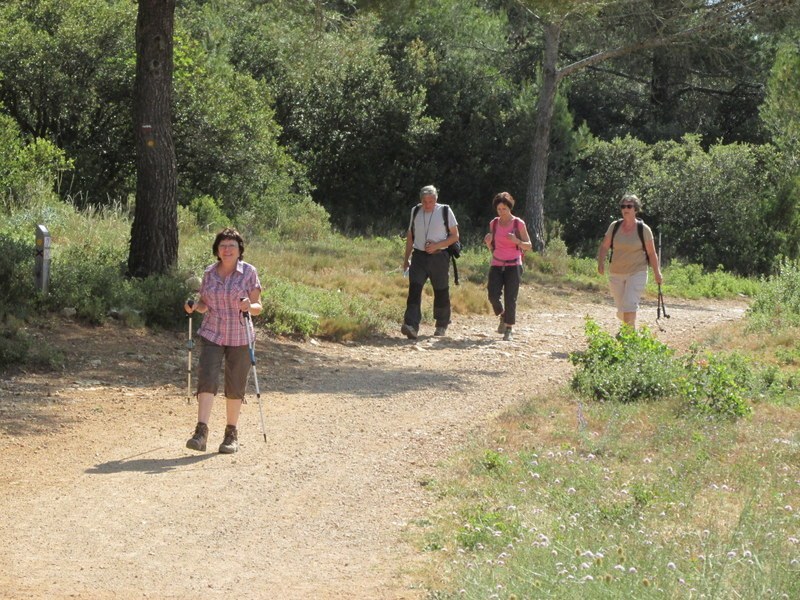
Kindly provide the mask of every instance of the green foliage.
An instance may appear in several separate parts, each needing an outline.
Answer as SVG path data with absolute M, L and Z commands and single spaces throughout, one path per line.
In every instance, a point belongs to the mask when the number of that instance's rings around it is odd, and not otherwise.
M 195 205 L 199 226 L 209 225 L 206 219 L 218 220 L 221 215 L 213 214 L 212 204 L 216 202 L 230 222 L 243 217 L 255 231 L 269 229 L 274 223 L 274 207 L 294 203 L 305 197 L 307 190 L 302 168 L 291 159 L 278 140 L 281 132 L 275 121 L 270 91 L 265 84 L 221 61 L 183 31 L 176 36 L 177 54 L 175 80 L 177 103 L 174 119 L 176 150 L 179 172 L 180 196 L 202 201 L 202 206 Z M 210 205 L 208 195 L 214 199 Z
M 792 166 L 795 173 L 800 169 L 800 49 L 795 42 L 786 42 L 779 47 L 768 81 L 766 98 L 761 108 L 761 117 L 772 133 L 774 143 L 784 151 Z
M 707 353 L 700 357 L 696 351 L 684 358 L 684 373 L 679 382 L 679 391 L 682 397 L 688 401 L 690 406 L 704 414 L 735 418 L 746 416 L 752 413 L 752 409 L 745 397 L 745 393 L 751 390 L 754 376 L 749 363 L 743 356 L 736 354 L 723 356 Z
M 2 323 L 0 327 L 0 370 L 4 370 L 10 367 L 23 365 L 35 368 L 55 369 L 64 366 L 64 357 L 60 352 L 52 350 L 48 345 L 43 343 L 29 334 L 22 328 L 14 324 Z
M 127 255 L 125 246 L 87 246 L 76 245 L 65 249 L 54 256 L 51 265 L 51 290 L 48 302 L 52 308 L 70 308 L 75 310 L 77 317 L 91 324 L 99 324 L 105 321 L 110 308 L 125 304 L 125 290 L 123 284 Z
M 686 264 L 679 260 L 671 261 L 664 270 L 665 276 L 665 282 L 662 289 L 665 295 L 686 298 L 734 298 L 740 296 L 754 297 L 761 288 L 758 279 L 738 276 L 725 270 L 722 266 L 718 266 L 714 271 L 709 271 L 697 264 Z
M 34 284 L 34 243 L 32 233 L 28 241 L 24 241 L 20 235 L 0 231 L 0 281 L 4 282 L 0 288 L 0 318 L 4 318 L 8 315 L 23 317 L 35 310 L 37 293 Z
M 223 212 L 219 204 L 213 197 L 206 195 L 202 195 L 194 198 L 188 205 L 188 210 L 195 216 L 195 224 L 202 229 L 213 232 L 221 229 L 230 225 L 230 220 Z
M 478 508 L 469 511 L 461 517 L 462 524 L 456 538 L 459 547 L 469 551 L 488 548 L 504 548 L 520 534 L 520 524 L 513 514 L 508 514 L 500 511 L 486 510 Z
M 315 196 L 329 211 L 341 228 L 363 230 L 384 229 L 391 219 L 393 226 L 400 214 L 405 213 L 403 188 L 407 194 L 418 187 L 415 173 L 416 157 L 432 139 L 436 122 L 425 115 L 425 93 L 419 89 L 402 89 L 396 81 L 390 61 L 380 51 L 381 41 L 375 31 L 375 22 L 370 18 L 358 18 L 332 33 L 317 33 L 313 44 L 306 43 L 308 34 L 299 37 L 281 53 L 281 77 L 272 81 L 276 91 L 278 117 L 294 157 L 309 166 L 308 175 L 315 187 Z
M 592 403 L 585 408 L 589 429 L 575 427 L 574 403 L 568 396 L 548 394 L 525 402 L 533 408 L 503 415 L 489 435 L 503 441 L 504 471 L 471 469 L 483 460 L 495 441 L 480 444 L 458 456 L 436 484 L 442 500 L 431 508 L 431 519 L 421 521 L 418 545 L 436 543 L 430 550 L 432 598 L 510 598 L 563 599 L 608 598 L 761 597 L 768 590 L 794 598 L 800 592 L 794 543 L 787 550 L 786 539 L 795 537 L 796 477 L 775 475 L 792 471 L 796 454 L 797 410 L 777 409 L 746 420 L 711 420 L 702 415 L 676 411 L 671 403 L 632 404 Z M 536 432 L 532 435 L 508 434 L 517 431 Z
M 142 324 L 167 329 L 172 329 L 185 318 L 186 313 L 183 309 L 184 302 L 191 295 L 184 282 L 176 276 L 170 275 L 154 275 L 143 279 L 135 279 L 125 282 L 125 287 L 129 289 L 124 299 L 125 305 L 122 309 L 117 311 L 123 314 L 132 311 L 142 319 Z
M 625 325 L 616 337 L 602 330 L 596 322 L 587 318 L 586 331 L 588 350 L 571 354 L 569 360 L 578 367 L 572 379 L 572 387 L 582 395 L 599 400 L 609 400 L 624 403 L 668 397 L 678 397 L 695 411 L 710 416 L 737 418 L 751 414 L 750 400 L 768 398 L 780 399 L 790 382 L 780 378 L 774 369 L 758 367 L 739 353 L 717 354 L 709 352 L 700 355 L 697 349 L 682 359 L 677 359 L 671 349 L 658 341 L 645 328 L 638 332 Z
M 788 327 L 800 325 L 800 262 L 784 259 L 780 264 L 778 273 L 764 279 L 747 311 L 748 320 L 751 327 L 758 330 L 771 329 L 782 329 Z
M 755 146 L 744 144 L 712 145 L 706 152 L 697 136 L 687 136 L 679 142 L 661 142 L 649 145 L 630 137 L 609 142 L 595 141 L 584 147 L 580 168 L 587 176 L 573 202 L 574 218 L 565 224 L 565 239 L 570 247 L 593 252 L 611 220 L 619 218 L 617 202 L 625 192 L 637 192 L 643 200 L 643 217 L 656 234 L 663 233 L 663 255 L 665 259 L 686 258 L 710 270 L 722 265 L 726 270 L 744 274 L 754 274 L 770 269 L 777 256 L 791 252 L 797 247 L 790 234 L 796 230 L 796 208 L 793 195 L 781 195 L 784 165 L 779 154 L 771 146 Z M 596 231 L 595 242 L 587 244 L 584 231 Z
M 25 134 L 48 140 L 62 150 L 75 165 L 75 175 L 67 191 L 84 202 L 124 197 L 120 190 L 130 189 L 134 160 L 130 105 L 134 76 L 133 43 L 136 5 L 122 0 L 45 0 L 34 2 L 10 0 L 0 5 L 0 74 L 0 101 Z
M 57 177 L 71 168 L 72 163 L 64 157 L 64 153 L 51 143 L 43 139 L 35 139 L 27 143 L 22 137 L 17 123 L 10 117 L 0 112 L 0 206 L 7 210 L 14 206 L 23 206 L 32 202 L 40 195 L 52 190 Z M 0 104 L 0 111 L 4 108 Z
M 271 330 L 277 333 L 296 333 L 307 337 L 314 335 L 329 337 L 336 339 L 352 339 L 355 333 L 362 336 L 377 332 L 381 325 L 380 318 L 371 307 L 368 300 L 344 295 L 336 291 L 320 289 L 285 280 L 269 277 L 261 280 L 265 288 L 262 296 L 263 316 Z
M 614 337 L 607 333 L 593 320 L 587 319 L 585 327 L 588 344 L 587 350 L 570 354 L 570 361 L 578 367 L 572 382 L 573 388 L 594 399 L 621 402 L 632 402 L 659 398 L 674 393 L 676 373 L 672 350 L 655 339 L 646 328 L 638 331 L 630 327 L 623 327 L 618 336 Z

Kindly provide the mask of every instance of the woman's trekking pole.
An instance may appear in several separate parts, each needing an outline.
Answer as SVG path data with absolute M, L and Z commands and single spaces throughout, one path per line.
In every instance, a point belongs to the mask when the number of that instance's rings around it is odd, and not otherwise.
M 192 358 L 192 350 L 194 346 L 192 327 L 192 313 L 188 313 L 188 335 L 187 346 L 188 350 L 187 369 L 187 404 L 191 404 L 191 380 Z M 186 301 L 190 308 L 194 306 L 194 300 L 190 300 Z
M 247 336 L 250 359 L 253 372 L 254 382 L 259 409 L 262 433 L 265 443 L 267 442 L 266 430 L 258 380 L 257 376 L 256 363 L 254 349 L 254 336 L 251 332 L 251 327 L 252 321 L 249 311 L 243 312 L 245 320 L 245 324 Z

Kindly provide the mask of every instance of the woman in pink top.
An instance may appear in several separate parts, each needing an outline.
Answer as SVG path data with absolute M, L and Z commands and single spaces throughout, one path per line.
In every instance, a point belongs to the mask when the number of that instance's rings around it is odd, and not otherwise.
M 255 267 L 241 260 L 244 252 L 244 242 L 236 229 L 226 228 L 216 235 L 212 250 L 218 261 L 205 269 L 197 303 L 185 303 L 186 313 L 198 312 L 205 315 L 198 333 L 200 340 L 197 393 L 198 401 L 198 420 L 194 434 L 187 442 L 186 448 L 205 452 L 208 435 L 208 425 L 214 398 L 218 390 L 219 375 L 224 361 L 224 387 L 227 423 L 223 441 L 219 448 L 220 453 L 231 454 L 238 450 L 238 421 L 245 394 L 246 382 L 250 367 L 248 335 L 256 338 L 251 319 L 246 319 L 243 314 L 259 315 L 263 309 L 260 302 L 261 286 Z
M 494 197 L 492 203 L 497 215 L 490 223 L 490 231 L 485 237 L 484 242 L 493 254 L 488 279 L 488 297 L 496 316 L 500 317 L 498 333 L 504 333 L 504 340 L 508 341 L 512 340 L 512 328 L 515 324 L 516 306 L 522 271 L 522 254 L 532 246 L 524 221 L 511 214 L 516 200 L 507 192 L 501 192 Z M 501 293 L 504 301 L 501 301 Z

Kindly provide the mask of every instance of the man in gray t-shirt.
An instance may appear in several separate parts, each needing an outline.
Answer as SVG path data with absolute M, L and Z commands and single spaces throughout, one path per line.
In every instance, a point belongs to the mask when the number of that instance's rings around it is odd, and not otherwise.
M 430 185 L 420 189 L 420 203 L 412 209 L 406 240 L 405 252 L 402 271 L 408 270 L 409 286 L 407 305 L 401 332 L 410 339 L 417 339 L 422 314 L 421 309 L 422 290 L 426 281 L 430 278 L 434 293 L 435 336 L 444 336 L 450 322 L 451 310 L 449 295 L 449 255 L 446 249 L 459 239 L 458 225 L 455 216 L 449 206 L 437 203 L 438 191 L 434 186 Z

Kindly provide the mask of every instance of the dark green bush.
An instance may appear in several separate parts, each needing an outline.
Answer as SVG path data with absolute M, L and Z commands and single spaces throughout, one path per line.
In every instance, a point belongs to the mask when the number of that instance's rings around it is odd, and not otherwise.
M 91 324 L 99 324 L 103 322 L 111 309 L 125 305 L 126 286 L 123 278 L 127 256 L 125 247 L 112 248 L 108 247 L 72 246 L 67 248 L 54 259 L 51 268 L 51 281 L 49 303 L 52 308 L 58 310 L 69 308 L 75 309 L 77 317 Z
M 581 393 L 598 400 L 629 402 L 659 398 L 674 393 L 676 373 L 672 350 L 654 338 L 646 328 L 638 330 L 625 326 L 615 338 L 605 331 L 593 320 L 587 319 L 585 330 L 589 345 L 586 351 L 570 354 L 570 361 L 578 367 L 572 381 L 572 387 Z
M 64 364 L 64 357 L 59 351 L 46 344 L 35 343 L 30 336 L 17 326 L 3 323 L 0 327 L 0 371 L 15 365 L 23 365 L 48 368 L 61 368 Z
M 0 318 L 9 314 L 19 317 L 24 317 L 31 310 L 38 304 L 29 302 L 38 294 L 34 284 L 34 248 L 33 237 L 26 242 L 6 234 L 0 234 L 0 299 Z
M 185 320 L 186 314 L 183 308 L 184 302 L 191 295 L 184 282 L 173 276 L 154 275 L 144 279 L 132 280 L 130 284 L 131 288 L 130 307 L 138 311 L 146 325 L 161 327 L 167 329 L 175 328 Z M 196 325 L 199 326 L 201 319 L 198 312 Z
M 757 289 L 752 303 L 747 312 L 749 326 L 755 329 L 781 328 L 800 325 L 800 264 L 796 261 L 783 260 L 780 265 L 778 273 L 763 280 L 762 285 Z
M 748 415 L 753 411 L 745 396 L 748 392 L 752 393 L 757 387 L 757 377 L 748 361 L 740 355 L 723 356 L 707 353 L 701 357 L 692 352 L 684 361 L 685 374 L 680 378 L 679 387 L 681 396 L 687 400 L 692 407 L 704 414 L 736 418 Z

